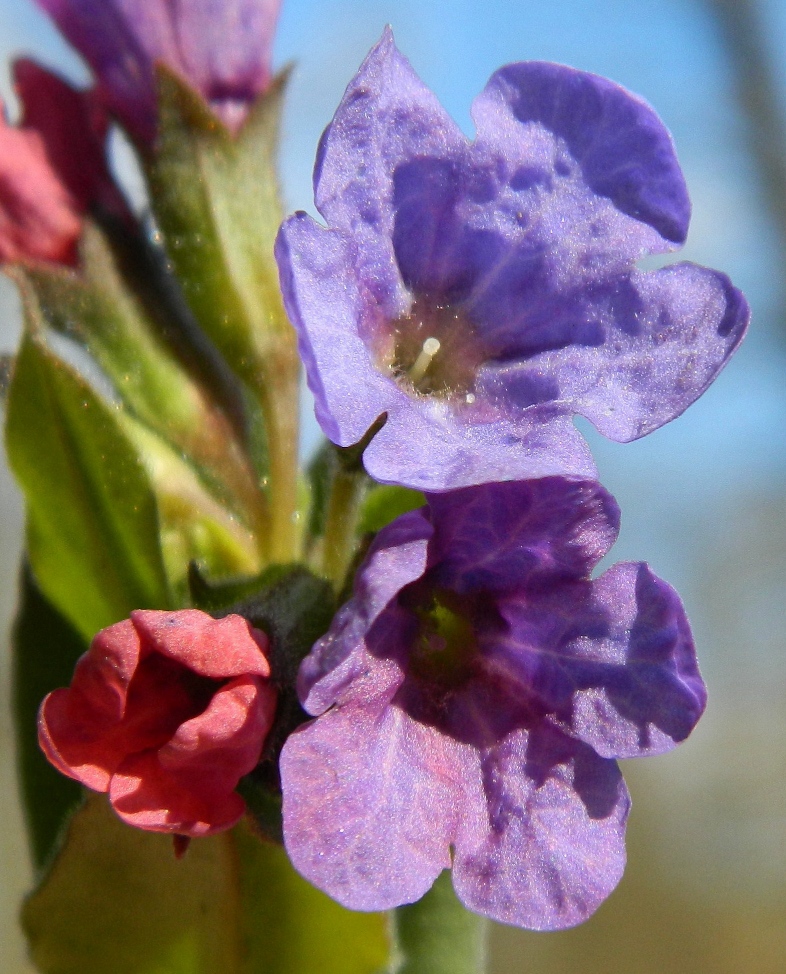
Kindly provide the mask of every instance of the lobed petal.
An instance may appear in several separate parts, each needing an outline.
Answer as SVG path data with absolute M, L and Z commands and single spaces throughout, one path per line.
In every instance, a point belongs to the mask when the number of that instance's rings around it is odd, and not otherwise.
M 302 662 L 298 678 L 298 693 L 304 708 L 313 715 L 319 715 L 349 694 L 362 696 L 367 702 L 372 698 L 391 698 L 402 679 L 401 657 L 406 648 L 407 618 L 391 603 L 401 589 L 422 576 L 427 564 L 427 543 L 432 533 L 432 527 L 421 511 L 417 510 L 403 515 L 379 532 L 356 577 L 353 597 L 337 614 L 328 633 L 316 642 L 310 653 Z
M 38 718 L 38 742 L 50 762 L 63 773 L 98 791 L 106 791 L 112 774 L 126 753 L 118 744 L 130 684 L 139 660 L 139 638 L 130 620 L 125 620 L 99 632 L 93 640 L 89 650 L 77 663 L 71 686 L 53 691 L 42 702 Z
M 331 226 L 343 232 L 357 244 L 357 272 L 389 319 L 405 311 L 407 304 L 399 274 L 393 240 L 401 187 L 395 174 L 423 157 L 442 161 L 463 158 L 469 149 L 466 138 L 395 46 L 391 30 L 387 27 L 379 43 L 372 49 L 348 87 L 336 114 L 321 139 L 314 172 L 316 206 Z M 421 240 L 439 229 L 440 202 L 438 195 L 432 200 L 419 200 Z
M 382 910 L 418 900 L 450 862 L 449 849 L 460 819 L 469 751 L 432 728 L 417 723 L 396 707 L 373 708 L 355 704 L 335 709 L 289 736 L 281 755 L 285 847 L 294 866 L 307 879 L 351 910 Z
M 619 563 L 594 581 L 561 585 L 539 593 L 505 596 L 497 605 L 510 630 L 503 639 L 490 639 L 485 648 L 484 665 L 495 678 L 504 680 L 513 693 L 530 694 L 561 721 L 567 732 L 592 746 L 599 755 L 610 758 L 627 758 L 668 751 L 688 736 L 706 707 L 706 690 L 698 670 L 693 640 L 681 601 L 672 588 L 652 574 L 644 563 Z
M 269 643 L 265 633 L 253 627 L 243 617 L 233 614 L 217 619 L 198 609 L 185 609 L 176 611 L 150 610 L 137 610 L 131 613 L 131 620 L 140 637 L 144 653 L 156 652 L 177 662 L 203 677 L 222 679 L 248 674 L 264 677 L 270 676 L 270 667 L 266 655 Z
M 430 560 L 435 566 L 435 583 L 462 593 L 520 591 L 532 586 L 550 584 L 562 579 L 586 577 L 615 542 L 619 527 L 619 509 L 612 496 L 595 481 L 550 477 L 537 480 L 486 484 L 428 496 L 430 514 L 435 532 L 430 548 Z
M 672 249 L 672 245 L 685 243 L 690 217 L 690 201 L 671 137 L 653 109 L 641 99 L 607 79 L 561 65 L 543 62 L 526 62 L 507 65 L 496 72 L 473 104 L 472 115 L 478 130 L 477 145 L 508 161 L 512 187 L 526 191 L 539 184 L 549 191 L 548 220 L 553 237 L 560 237 L 559 217 L 567 211 L 573 224 L 578 210 L 575 189 L 582 188 L 585 201 L 594 198 L 593 217 L 599 217 L 597 226 L 588 223 L 580 236 L 573 230 L 573 240 L 588 254 L 604 251 L 627 255 L 628 259 Z M 603 205 L 607 200 L 615 214 Z
M 618 884 L 625 865 L 624 830 L 631 802 L 616 763 L 600 757 L 588 747 L 542 723 L 532 730 L 520 730 L 487 751 L 477 753 L 485 814 L 482 828 L 467 830 L 457 839 L 453 865 L 453 883 L 459 899 L 470 909 L 500 922 L 540 930 L 554 930 L 573 926 L 587 919 Z
M 210 834 L 228 828 L 238 820 L 245 810 L 244 801 L 234 792 L 239 780 L 256 766 L 274 717 L 277 695 L 271 686 L 254 676 L 242 676 L 231 681 L 215 694 L 204 712 L 179 726 L 170 741 L 155 751 L 150 750 L 129 756 L 110 779 L 109 798 L 116 812 L 128 823 L 147 830 L 171 832 L 194 836 Z

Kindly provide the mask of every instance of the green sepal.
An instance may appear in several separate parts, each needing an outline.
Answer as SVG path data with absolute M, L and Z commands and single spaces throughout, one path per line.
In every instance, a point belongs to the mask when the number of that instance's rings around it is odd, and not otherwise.
M 282 217 L 276 168 L 281 107 L 288 75 L 282 73 L 265 93 L 254 102 L 240 131 L 234 135 L 220 122 L 199 95 L 168 68 L 158 66 L 159 135 L 154 152 L 145 160 L 151 201 L 169 255 L 188 302 L 198 320 L 238 374 L 255 384 L 265 360 L 278 356 L 283 341 L 294 354 L 294 339 L 282 307 L 272 246 Z
M 376 533 L 399 516 L 410 511 L 425 505 L 426 499 L 423 493 L 412 489 L 393 485 L 377 485 L 366 494 L 359 518 L 358 529 L 359 534 Z
M 28 567 L 23 565 L 19 608 L 12 635 L 13 659 L 13 708 L 21 791 L 33 862 L 39 871 L 49 861 L 70 815 L 82 800 L 82 790 L 78 783 L 56 771 L 44 756 L 37 743 L 37 713 L 43 699 L 50 691 L 70 683 L 76 661 L 87 649 L 86 641 L 40 592 Z
M 265 631 L 270 639 L 270 659 L 273 677 L 281 686 L 293 687 L 299 664 L 308 653 L 316 640 L 326 632 L 329 627 L 336 609 L 335 596 L 331 585 L 301 564 L 288 565 L 274 565 L 267 569 L 260 578 L 260 587 L 256 594 L 213 614 L 219 617 L 234 611 L 249 620 L 252 625 Z
M 397 908 L 391 912 L 396 974 L 483 974 L 486 968 L 486 945 L 489 923 L 487 919 L 465 909 L 456 896 L 453 889 L 450 871 L 446 870 L 437 879 L 433 886 L 420 901 Z
M 215 580 L 211 578 L 206 566 L 193 559 L 188 566 L 188 585 L 192 605 L 208 613 L 217 613 L 234 605 L 256 594 L 264 584 L 264 574 L 259 574 L 249 577 Z
M 27 546 L 34 575 L 44 594 L 87 640 L 102 628 L 128 616 L 134 608 L 166 608 L 171 599 L 160 547 L 156 501 L 144 468 L 118 421 L 116 408 L 103 401 L 80 374 L 56 355 L 45 341 L 38 306 L 30 291 L 25 296 L 26 330 L 17 360 L 7 406 L 6 442 L 9 461 L 27 501 Z

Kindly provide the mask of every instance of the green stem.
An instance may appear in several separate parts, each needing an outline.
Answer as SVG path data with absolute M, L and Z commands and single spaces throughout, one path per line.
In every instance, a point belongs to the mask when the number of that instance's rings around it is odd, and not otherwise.
M 430 891 L 417 903 L 400 907 L 390 913 L 394 948 L 393 974 L 483 974 L 486 968 L 486 943 L 488 928 L 488 920 L 466 910 L 458 900 L 454 892 L 449 871 L 444 871 Z
M 278 362 L 271 362 L 260 370 L 260 374 L 253 387 L 258 396 L 264 420 L 268 457 L 270 529 L 269 558 L 272 563 L 287 563 L 297 559 L 299 552 L 300 529 L 297 522 L 298 500 L 299 386 L 299 361 L 296 356 L 289 355 L 290 348 L 283 348 Z
M 359 465 L 348 468 L 339 462 L 332 481 L 326 516 L 323 544 L 322 567 L 324 575 L 333 582 L 340 592 L 355 549 L 355 535 L 359 512 L 368 481 L 368 477 Z

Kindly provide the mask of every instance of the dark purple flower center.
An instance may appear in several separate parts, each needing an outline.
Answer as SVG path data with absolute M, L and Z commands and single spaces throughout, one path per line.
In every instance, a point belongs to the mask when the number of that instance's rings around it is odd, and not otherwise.
M 454 306 L 418 296 L 414 301 L 409 313 L 398 318 L 392 324 L 392 343 L 384 356 L 384 365 L 412 394 L 431 395 L 452 399 L 464 398 L 469 403 L 474 401 L 474 387 L 477 370 L 486 358 L 474 326 L 466 314 Z
M 452 689 L 464 684 L 472 674 L 472 662 L 477 650 L 476 634 L 470 612 L 453 591 L 423 589 L 417 584 L 402 594 L 401 602 L 413 613 L 417 621 L 417 633 L 410 646 L 409 671 L 416 679 L 446 689 Z

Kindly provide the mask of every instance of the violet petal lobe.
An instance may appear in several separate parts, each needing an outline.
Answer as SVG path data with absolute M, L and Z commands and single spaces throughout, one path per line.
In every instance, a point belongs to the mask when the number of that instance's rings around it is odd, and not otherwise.
M 624 832 L 631 801 L 616 762 L 600 758 L 591 748 L 569 740 L 545 724 L 529 732 L 521 730 L 480 756 L 480 770 L 488 818 L 478 843 L 457 840 L 453 866 L 453 881 L 458 898 L 470 909 L 501 922 L 538 930 L 564 929 L 582 922 L 596 910 L 618 884 L 625 866 Z
M 284 224 L 277 252 L 285 304 L 299 335 L 319 421 L 327 436 L 342 446 L 360 441 L 369 416 L 388 419 L 363 456 L 367 471 L 378 480 L 438 492 L 479 483 L 563 474 L 595 476 L 589 451 L 571 421 L 583 414 L 605 435 L 623 442 L 644 435 L 681 414 L 715 378 L 743 336 L 750 315 L 746 301 L 724 275 L 688 263 L 644 273 L 635 266 L 640 257 L 672 251 L 684 242 L 691 211 L 670 135 L 648 105 L 610 81 L 563 66 L 535 62 L 507 66 L 496 73 L 472 107 L 478 138 L 470 144 L 415 74 L 386 31 L 351 83 L 321 142 L 315 169 L 315 199 L 329 229 L 296 233 L 292 218 Z M 358 369 L 339 366 L 336 335 Z
M 616 539 L 619 526 L 619 509 L 610 494 L 594 481 L 554 477 L 535 480 L 488 484 L 482 492 L 469 488 L 429 496 L 428 500 L 435 531 L 431 559 L 439 564 L 436 575 L 440 583 L 461 592 L 518 590 L 532 584 L 586 576 L 608 551 Z
M 598 579 L 557 586 L 533 600 L 524 593 L 501 597 L 497 606 L 508 627 L 505 637 L 486 643 L 485 665 L 511 686 L 530 693 L 562 723 L 565 731 L 590 745 L 599 755 L 609 758 L 629 758 L 668 751 L 690 734 L 706 705 L 706 690 L 698 670 L 692 636 L 680 599 L 671 587 L 653 575 L 646 564 L 618 563 Z
M 449 849 L 460 811 L 467 749 L 410 718 L 398 708 L 355 705 L 335 709 L 291 735 L 284 746 L 280 763 L 284 801 L 283 811 L 286 846 L 294 866 L 313 883 L 352 910 L 382 910 L 419 899 L 451 861 Z

